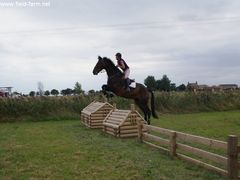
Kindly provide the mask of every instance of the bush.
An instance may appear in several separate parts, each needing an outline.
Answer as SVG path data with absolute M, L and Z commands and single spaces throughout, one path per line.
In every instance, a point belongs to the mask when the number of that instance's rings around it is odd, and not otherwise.
M 0 121 L 16 121 L 29 120 L 33 121 L 44 120 L 75 119 L 80 119 L 80 114 L 81 110 L 94 100 L 103 102 L 107 99 L 100 95 L 91 95 L 87 96 L 82 95 L 78 96 L 56 96 L 29 97 L 11 98 L 0 98 Z M 155 104 L 156 110 L 160 113 L 186 113 L 193 112 L 216 111 L 223 111 L 227 110 L 240 109 L 240 91 L 230 91 L 228 92 L 199 92 L 195 93 L 191 92 L 155 92 Z M 116 103 L 118 109 L 130 109 L 130 105 L 135 101 L 119 97 L 114 97 L 109 99 L 109 103 L 113 104 Z
M 226 92 L 195 92 L 197 93 L 191 92 L 155 92 L 156 106 L 156 110 L 160 112 L 179 113 L 197 112 L 214 111 L 223 111 L 227 110 L 240 109 L 240 91 L 228 91 Z

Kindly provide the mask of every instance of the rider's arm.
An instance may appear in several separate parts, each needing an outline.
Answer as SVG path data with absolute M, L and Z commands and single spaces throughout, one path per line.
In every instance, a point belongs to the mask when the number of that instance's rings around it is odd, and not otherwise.
M 125 69 L 125 65 L 124 65 L 123 61 L 121 61 L 119 62 L 121 63 L 116 66 L 122 68 L 120 69 Z

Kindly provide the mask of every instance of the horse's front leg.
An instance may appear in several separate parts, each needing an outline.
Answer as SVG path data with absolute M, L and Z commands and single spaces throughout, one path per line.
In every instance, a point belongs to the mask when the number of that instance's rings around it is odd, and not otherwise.
M 105 85 L 102 85 L 102 90 L 106 92 L 108 91 L 113 92 L 112 88 L 110 88 L 112 87 L 107 84 L 103 84 Z
M 108 99 L 113 97 L 114 95 L 114 94 L 111 89 L 110 86 L 109 86 L 105 84 L 103 85 L 102 86 L 102 91 L 103 93 Z

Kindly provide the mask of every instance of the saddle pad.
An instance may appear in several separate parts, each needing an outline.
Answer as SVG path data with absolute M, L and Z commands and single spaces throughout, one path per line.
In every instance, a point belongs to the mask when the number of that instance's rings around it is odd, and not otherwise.
M 136 82 L 132 82 L 129 86 L 132 88 L 136 88 Z

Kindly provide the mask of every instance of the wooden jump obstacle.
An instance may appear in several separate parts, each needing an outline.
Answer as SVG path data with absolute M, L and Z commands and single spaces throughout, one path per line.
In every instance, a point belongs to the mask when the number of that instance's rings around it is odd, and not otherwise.
M 139 121 L 143 123 L 144 124 L 145 122 L 143 118 L 135 109 L 134 105 L 132 103 L 131 108 L 131 110 L 120 110 L 115 108 L 112 110 L 110 112 L 104 120 L 103 123 L 103 131 L 116 137 L 122 137 L 120 138 L 129 137 L 137 137 L 138 135 L 138 130 L 137 121 Z M 145 130 L 142 131 L 146 132 Z
M 141 142 L 144 142 L 151 146 L 168 152 L 171 156 L 176 157 L 180 159 L 203 167 L 207 169 L 230 177 L 230 179 L 240 179 L 238 173 L 240 169 L 240 163 L 238 160 L 238 155 L 240 152 L 240 146 L 238 146 L 238 140 L 237 136 L 233 135 L 228 135 L 228 141 L 226 142 L 193 135 L 162 128 L 149 125 L 142 124 L 142 122 L 138 122 L 138 130 L 139 135 L 138 136 Z M 192 146 L 192 143 L 197 143 L 203 145 L 208 148 L 220 149 L 225 152 L 225 156 L 214 153 Z M 189 153 L 200 158 L 201 159 L 196 159 L 191 156 L 189 158 Z M 218 167 L 214 166 L 216 165 L 209 164 L 209 162 L 213 162 L 221 166 Z M 144 132 L 143 129 L 147 129 L 148 133 Z M 204 162 L 203 159 L 208 160 L 208 162 Z M 164 138 L 158 135 L 162 135 L 166 138 Z M 154 134 L 150 134 L 153 132 Z
M 103 128 L 103 121 L 105 118 L 113 108 L 114 107 L 110 104 L 106 102 L 105 103 L 99 102 L 95 102 L 95 101 L 91 103 L 81 111 L 81 122 L 87 126 L 91 128 L 95 128 L 95 129 L 99 128 Z

